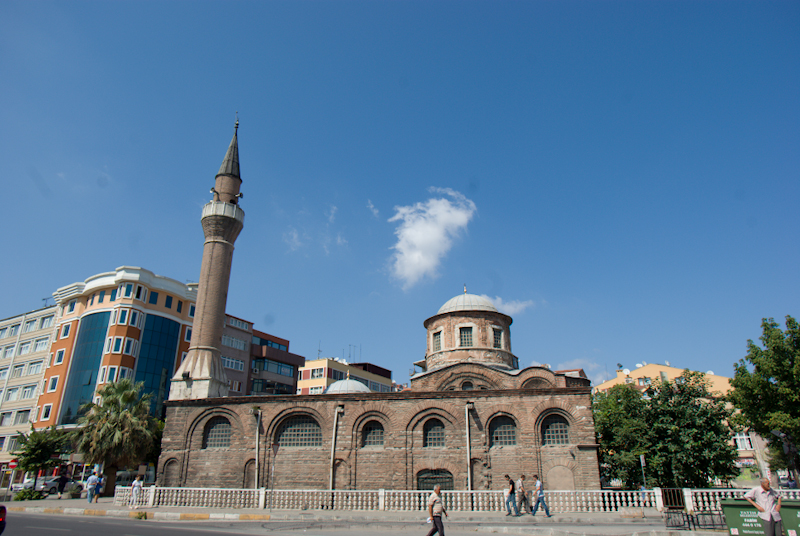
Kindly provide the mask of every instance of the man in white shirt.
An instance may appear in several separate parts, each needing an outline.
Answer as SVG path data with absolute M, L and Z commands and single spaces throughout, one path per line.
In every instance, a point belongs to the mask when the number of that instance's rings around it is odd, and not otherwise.
M 446 536 L 441 518 L 442 512 L 447 517 L 449 517 L 444 507 L 440 493 L 441 489 L 439 485 L 436 485 L 433 492 L 428 499 L 428 510 L 430 519 L 434 526 L 432 527 L 427 536 L 433 536 L 438 532 L 440 536 Z
M 92 503 L 96 488 L 96 486 L 99 480 L 95 471 L 86 481 L 87 499 L 89 503 Z
M 535 482 L 534 489 L 534 494 L 536 498 L 536 501 L 533 508 L 532 515 L 535 516 L 538 509 L 540 502 L 545 510 L 546 517 L 552 517 L 549 513 L 549 509 L 545 501 L 544 493 L 543 489 L 543 485 L 538 475 L 534 475 Z
M 523 473 L 516 483 L 516 492 L 517 508 L 519 512 L 531 513 L 530 512 L 531 507 L 528 496 L 527 491 L 524 486 L 525 476 Z M 523 508 L 523 505 L 527 505 Z
M 783 536 L 782 522 L 780 514 L 781 502 L 780 494 L 770 487 L 770 481 L 766 478 L 762 478 L 760 486 L 752 489 L 744 495 L 745 499 L 753 505 L 758 511 L 758 515 L 766 536 Z

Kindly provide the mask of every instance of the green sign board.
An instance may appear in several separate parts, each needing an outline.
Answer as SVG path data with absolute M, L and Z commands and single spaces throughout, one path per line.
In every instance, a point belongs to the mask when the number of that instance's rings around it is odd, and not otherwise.
M 721 503 L 729 534 L 733 536 L 751 536 L 756 535 L 761 536 L 765 534 L 758 517 L 758 512 L 750 503 L 743 499 L 723 499 Z M 781 510 L 780 512 L 786 536 L 800 536 L 800 501 L 790 500 L 782 500 Z

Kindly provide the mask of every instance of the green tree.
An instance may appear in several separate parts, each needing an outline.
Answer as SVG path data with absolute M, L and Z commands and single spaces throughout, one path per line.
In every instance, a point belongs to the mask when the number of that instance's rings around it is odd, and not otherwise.
M 708 387 L 708 382 L 702 373 L 685 370 L 683 374 L 674 381 L 657 381 L 647 389 L 650 449 L 648 455 L 648 472 L 658 486 L 665 487 L 706 487 L 716 479 L 727 481 L 740 474 L 735 464 L 738 455 L 732 440 L 733 433 L 730 422 L 732 411 L 724 399 L 714 397 Z
M 69 443 L 67 435 L 53 426 L 49 428 L 37 431 L 31 424 L 31 431 L 27 434 L 21 433 L 17 436 L 18 448 L 13 454 L 17 457 L 18 467 L 27 472 L 32 472 L 34 476 L 33 488 L 35 491 L 38 472 L 55 467 L 61 464 L 60 456 L 66 449 Z
M 638 487 L 642 482 L 642 474 L 639 455 L 648 451 L 649 444 L 648 435 L 648 425 L 646 421 L 646 402 L 639 391 L 633 385 L 619 384 L 604 393 L 599 393 L 594 396 L 592 405 L 596 432 L 600 446 L 598 457 L 602 475 L 606 480 L 621 479 L 624 487 L 630 489 Z
M 79 428 L 73 433 L 77 451 L 82 453 L 87 463 L 102 464 L 107 482 L 106 487 L 106 494 L 111 494 L 114 488 L 117 468 L 137 464 L 146 459 L 153 449 L 157 431 L 157 422 L 149 413 L 151 394 L 142 395 L 143 382 L 133 383 L 129 378 L 104 385 L 98 392 L 101 399 L 99 404 L 89 403 L 81 407 L 82 417 L 78 420 Z
M 728 424 L 731 413 L 724 401 L 713 397 L 702 374 L 686 370 L 676 381 L 656 381 L 643 393 L 631 385 L 619 385 L 593 398 L 593 411 L 598 439 L 601 475 L 607 479 L 621 479 L 625 488 L 635 488 L 642 484 L 642 471 L 639 457 L 643 454 L 646 460 L 645 470 L 648 487 L 706 487 L 715 479 L 728 480 L 739 474 L 734 464 L 737 454 L 731 442 L 732 432 Z
M 771 434 L 772 429 L 791 435 L 795 446 L 800 442 L 800 327 L 794 318 L 787 316 L 785 332 L 772 318 L 762 320 L 762 334 L 760 338 L 763 348 L 751 340 L 747 340 L 748 354 L 734 366 L 735 374 L 731 382 L 733 389 L 728 397 L 735 407 L 741 411 L 741 418 L 757 433 L 769 441 L 771 450 L 778 459 L 783 453 L 783 442 Z M 793 456 L 796 469 L 800 460 Z

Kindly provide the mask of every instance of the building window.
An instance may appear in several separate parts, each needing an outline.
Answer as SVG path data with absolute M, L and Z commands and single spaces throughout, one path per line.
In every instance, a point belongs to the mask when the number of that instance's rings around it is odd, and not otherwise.
M 423 447 L 445 447 L 445 431 L 443 423 L 438 419 L 429 419 L 425 424 L 423 430 Z
M 369 421 L 364 427 L 362 433 L 362 447 L 380 447 L 384 446 L 384 429 L 381 423 L 377 421 Z
M 280 428 L 277 435 L 277 443 L 282 447 L 317 447 L 322 446 L 322 435 L 320 426 L 311 416 L 295 416 L 287 419 Z
M 116 382 L 117 368 L 116 366 L 110 366 L 109 365 L 108 370 L 107 382 Z
M 500 416 L 492 420 L 489 430 L 490 434 L 490 447 L 495 446 L 516 446 L 516 424 L 509 416 Z
M 18 355 L 25 355 L 31 352 L 31 341 L 25 341 L 20 344 L 19 348 Z
M 121 353 L 123 341 L 123 337 L 115 337 L 113 345 L 112 353 Z
M 190 306 L 189 317 L 194 318 L 195 314 L 195 305 L 193 304 L 191 305 Z
M 14 422 L 15 425 L 24 424 L 28 423 L 30 421 L 30 417 L 31 411 L 29 410 L 22 410 L 16 412 Z
M 224 367 L 230 369 L 240 371 L 244 371 L 244 361 L 242 360 L 231 358 L 225 356 L 221 356 L 222 363 Z
M 0 369 L 0 381 L 2 381 L 6 379 L 8 375 L 8 368 L 2 368 L 4 369 Z
M 247 350 L 247 341 L 226 335 L 222 335 L 222 344 L 230 347 L 245 351 Z
M 165 308 L 170 309 L 172 308 L 173 297 L 168 295 L 166 295 L 165 298 Z
M 42 411 L 42 415 L 40 420 L 49 420 L 51 414 L 52 408 L 52 404 L 47 404 L 43 406 Z
M 183 302 L 180 300 L 178 300 L 177 303 L 176 312 L 180 314 L 182 311 Z
M 566 419 L 559 415 L 552 415 L 545 418 L 542 424 L 542 436 L 544 445 L 561 445 L 569 443 L 569 425 Z
M 9 346 L 5 348 L 5 350 L 3 356 L 4 360 L 6 358 L 10 358 L 14 356 L 15 348 L 15 346 Z
M 319 378 L 323 378 L 324 376 L 324 368 L 316 368 L 311 370 L 311 378 L 314 379 Z
M 32 362 L 28 364 L 28 366 L 27 375 L 31 375 L 38 374 L 42 371 L 43 365 L 43 361 L 35 361 L 37 362 Z
M 0 426 L 8 426 L 12 425 L 12 412 L 5 412 L 0 414 Z
M 68 337 L 70 333 L 71 324 L 66 324 L 62 326 L 61 333 L 61 338 L 63 339 Z
M 9 329 L 9 337 L 16 337 L 19 332 L 20 324 L 15 324 L 17 325 L 10 326 Z
M 118 324 L 123 325 L 127 324 L 129 310 L 127 309 L 120 309 L 117 321 Z
M 47 392 L 52 392 L 56 390 L 58 384 L 59 376 L 53 376 L 48 380 Z
M 441 331 L 440 331 L 433 334 L 433 351 L 436 352 L 441 350 Z
M 65 353 L 65 349 L 61 349 L 57 351 L 56 350 L 55 356 L 54 365 L 59 365 L 63 362 Z
M 734 437 L 736 444 L 737 450 L 746 451 L 750 451 L 754 450 L 751 438 L 749 433 L 737 433 Z
M 151 291 L 148 303 L 151 304 L 157 305 L 158 300 L 159 296 L 159 292 Z
M 139 314 L 138 311 L 132 310 L 131 309 L 130 316 L 130 326 L 134 327 L 138 327 Z
M 67 313 L 69 314 L 74 312 L 75 310 L 77 301 L 76 300 L 72 300 L 68 303 L 67 308 Z
M 187 327 L 185 331 L 185 335 L 184 340 L 186 342 L 191 342 L 192 333 L 192 329 L 191 327 Z
M 136 299 L 139 300 L 144 301 L 145 299 L 146 293 L 146 289 L 140 285 L 137 285 L 136 292 Z
M 8 328 L 7 327 L 3 327 L 1 328 L 0 329 L 0 339 L 5 338 L 7 335 Z
M 101 291 L 100 291 L 98 295 L 98 303 L 101 304 L 103 303 L 105 296 L 105 290 Z
M 23 329 L 23 333 L 26 333 L 31 332 L 36 330 L 36 327 L 37 321 L 35 318 L 34 320 L 30 320 L 25 322 Z
M 464 381 L 461 386 L 461 390 L 465 391 L 474 390 L 474 386 L 472 382 L 468 381 Z
M 52 327 L 54 319 L 54 318 L 53 314 L 49 316 L 43 317 L 41 323 L 41 329 L 44 329 Z
M 643 378 L 638 378 L 638 385 L 641 386 L 649 386 L 651 383 L 651 379 L 647 377 L 641 377 Z
M 462 327 L 459 329 L 460 339 L 460 347 L 472 347 L 473 345 L 472 331 L 472 327 Z
M 203 441 L 203 448 L 229 448 L 231 439 L 231 423 L 224 417 L 218 416 L 209 420 L 205 427 Z
M 34 350 L 34 352 L 45 351 L 48 349 L 49 344 L 49 338 L 42 338 L 44 339 L 39 339 L 35 341 Z
M 133 284 L 129 283 L 125 284 L 123 297 L 126 298 L 131 298 L 133 294 Z
M 118 290 L 117 289 L 113 289 L 110 294 L 110 302 L 114 302 L 116 299 Z
M 498 349 L 502 348 L 502 331 L 503 330 L 494 328 L 493 331 L 493 338 L 494 348 Z
M 250 325 L 246 322 L 236 318 L 228 317 L 228 325 L 230 325 L 246 331 L 250 331 Z
M 133 355 L 134 353 L 135 347 L 134 343 L 135 343 L 134 339 L 128 338 L 126 338 L 123 353 L 127 355 Z
M 12 370 L 12 378 L 16 378 L 21 377 L 24 375 L 25 364 L 20 364 L 15 366 L 14 366 Z
M 36 397 L 36 385 L 29 385 L 23 387 L 21 393 L 20 399 L 30 399 Z
M 309 394 L 313 395 L 318 394 L 323 394 L 323 388 L 324 387 L 320 386 L 309 387 Z
M 421 470 L 417 475 L 417 489 L 428 491 L 433 489 L 436 485 L 440 486 L 441 490 L 454 490 L 454 480 L 452 475 L 449 471 L 441 469 Z

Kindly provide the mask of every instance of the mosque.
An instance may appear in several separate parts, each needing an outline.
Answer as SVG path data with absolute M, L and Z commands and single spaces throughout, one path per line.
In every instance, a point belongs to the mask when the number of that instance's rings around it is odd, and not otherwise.
M 211 191 L 214 197 L 203 209 L 201 218 L 205 239 L 194 326 L 188 353 L 172 380 L 158 473 L 158 485 L 168 487 L 203 487 L 297 489 L 430 489 L 437 483 L 444 489 L 473 490 L 502 489 L 503 475 L 538 474 L 549 490 L 600 489 L 599 470 L 590 395 L 590 382 L 581 371 L 553 371 L 546 367 L 521 368 L 511 348 L 511 317 L 498 311 L 489 300 L 465 292 L 451 299 L 423 323 L 427 341 L 425 358 L 413 364 L 420 370 L 410 378 L 409 389 L 399 392 L 371 392 L 363 383 L 345 378 L 330 385 L 324 394 L 229 397 L 219 351 L 234 242 L 244 225 L 244 213 L 237 203 L 241 198 L 237 135 L 236 131 Z

